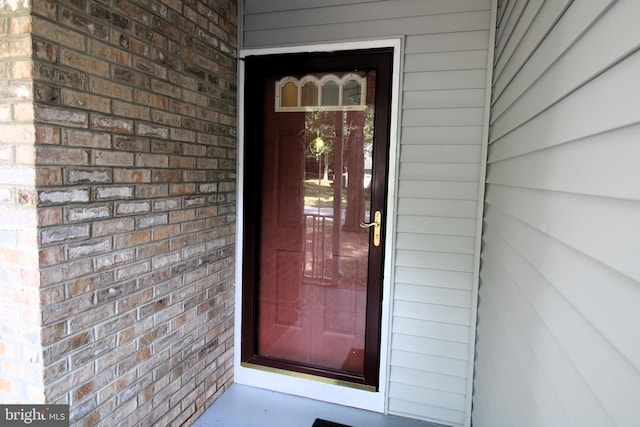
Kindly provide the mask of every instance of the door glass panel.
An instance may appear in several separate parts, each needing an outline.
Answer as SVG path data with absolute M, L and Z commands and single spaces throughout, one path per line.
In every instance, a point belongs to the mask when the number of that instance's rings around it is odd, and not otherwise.
M 305 83 L 302 87 L 301 98 L 301 106 L 318 106 L 318 87 L 315 82 L 311 81 Z
M 343 105 L 360 105 L 361 97 L 361 87 L 359 82 L 355 80 L 349 80 L 344 84 L 343 91 Z
M 286 107 L 296 107 L 298 104 L 298 86 L 293 82 L 288 82 L 282 87 L 281 100 L 281 106 Z
M 375 71 L 359 73 L 366 78 L 366 92 L 364 105 L 354 109 L 355 103 L 344 109 L 334 107 L 329 111 L 321 107 L 304 111 L 269 112 L 266 120 L 262 169 L 262 212 L 260 216 L 260 250 L 257 319 L 257 353 L 263 357 L 359 375 L 364 372 L 364 360 L 369 256 L 369 230 L 361 227 L 360 222 L 370 222 L 372 146 L 375 93 Z M 322 86 L 322 105 L 338 105 L 339 86 L 329 80 Z M 361 86 L 354 80 L 355 86 L 347 82 L 352 94 L 357 92 Z M 267 95 L 266 108 L 274 109 Z M 307 98 L 305 84 L 301 95 L 303 100 Z M 274 88 L 276 79 L 265 84 Z M 334 76 L 342 77 L 345 73 L 332 72 Z M 326 74 L 316 74 L 319 81 Z M 310 93 L 317 87 L 311 83 Z
M 335 106 L 339 105 L 339 86 L 337 82 L 329 80 L 325 82 L 322 86 L 322 106 Z

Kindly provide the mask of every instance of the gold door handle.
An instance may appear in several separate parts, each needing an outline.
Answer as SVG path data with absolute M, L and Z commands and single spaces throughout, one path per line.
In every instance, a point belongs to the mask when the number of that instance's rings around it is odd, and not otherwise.
M 374 246 L 380 246 L 381 234 L 381 224 L 382 216 L 381 211 L 376 211 L 374 215 L 374 222 L 368 223 L 361 222 L 360 225 L 361 228 L 369 228 L 374 227 Z

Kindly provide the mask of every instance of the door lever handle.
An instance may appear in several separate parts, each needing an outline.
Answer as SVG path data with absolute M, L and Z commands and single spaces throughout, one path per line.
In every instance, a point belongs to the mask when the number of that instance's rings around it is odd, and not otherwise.
M 374 242 L 373 242 L 376 247 L 380 245 L 381 235 L 381 219 L 382 221 L 381 211 L 377 210 L 374 215 L 374 221 L 370 223 L 366 223 L 362 222 L 360 223 L 360 227 L 366 229 L 373 227 L 374 229 Z
M 360 227 L 365 229 L 368 228 L 380 225 L 377 222 L 367 223 L 362 222 L 358 225 L 360 225 Z

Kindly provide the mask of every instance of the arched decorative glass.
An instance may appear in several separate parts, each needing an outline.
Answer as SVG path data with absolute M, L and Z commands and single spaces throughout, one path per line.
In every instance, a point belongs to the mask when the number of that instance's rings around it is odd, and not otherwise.
M 292 81 L 288 81 L 281 88 L 281 93 L 280 97 L 281 105 L 284 107 L 294 107 L 298 106 L 298 87 L 296 83 Z
M 316 80 L 308 80 L 302 83 L 301 92 L 301 101 L 300 106 L 306 107 L 309 106 L 318 106 L 318 99 L 319 89 Z
M 340 105 L 340 87 L 337 82 L 332 80 L 328 80 L 322 84 L 322 89 L 321 94 L 322 98 L 321 106 L 336 106 Z
M 289 76 L 276 81 L 276 111 L 297 111 L 322 110 L 332 111 L 345 110 L 359 110 L 364 109 L 366 94 L 366 78 L 356 73 L 351 73 L 340 76 L 335 74 L 324 75 L 320 78 L 315 75 L 308 75 L 299 79 L 295 77 Z
M 355 79 L 348 79 L 343 86 L 343 100 L 342 105 L 361 105 L 362 96 L 361 85 L 359 81 Z

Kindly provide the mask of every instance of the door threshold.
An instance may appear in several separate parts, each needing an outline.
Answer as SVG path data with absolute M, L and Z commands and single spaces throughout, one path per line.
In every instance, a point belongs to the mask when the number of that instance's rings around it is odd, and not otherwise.
M 369 385 L 352 382 L 315 375 L 287 370 L 263 365 L 245 362 L 241 362 L 241 366 L 245 368 L 254 369 L 270 373 L 287 376 L 300 379 L 318 382 L 338 386 L 351 388 L 364 391 L 377 392 L 376 387 Z

